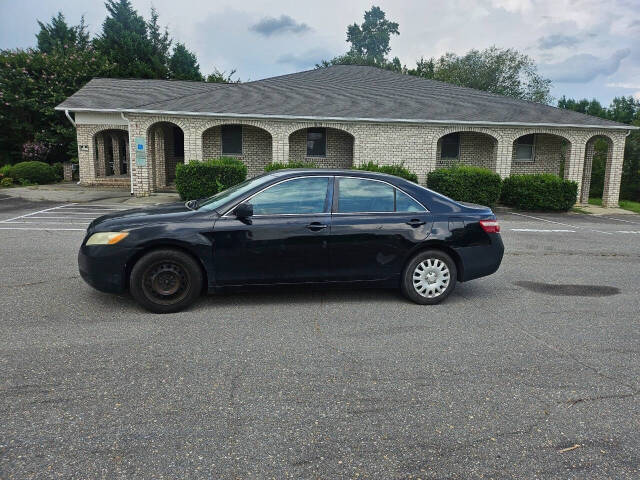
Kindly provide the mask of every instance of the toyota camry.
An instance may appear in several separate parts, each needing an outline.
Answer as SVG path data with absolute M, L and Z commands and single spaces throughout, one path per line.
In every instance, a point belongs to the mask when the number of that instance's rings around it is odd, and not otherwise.
M 159 313 L 176 312 L 189 306 L 203 293 L 230 287 L 282 284 L 317 284 L 338 283 L 400 288 L 407 298 L 419 304 L 436 304 L 450 295 L 456 284 L 492 274 L 499 268 L 504 250 L 496 217 L 489 207 L 457 202 L 410 181 L 394 176 L 356 170 L 292 169 L 277 171 L 253 178 L 208 198 L 148 208 L 130 210 L 100 217 L 89 225 L 79 253 L 79 269 L 83 280 L 98 290 L 116 293 L 127 291 L 146 309 Z

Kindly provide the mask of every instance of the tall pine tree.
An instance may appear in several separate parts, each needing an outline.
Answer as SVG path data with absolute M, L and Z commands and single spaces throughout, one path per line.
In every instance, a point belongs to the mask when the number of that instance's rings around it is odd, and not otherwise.
M 154 46 L 148 35 L 146 21 L 134 9 L 129 0 L 108 0 L 105 4 L 109 16 L 104 20 L 102 34 L 94 40 L 95 48 L 116 65 L 112 75 L 119 77 L 146 78 L 166 78 L 166 70 L 163 66 L 163 62 L 154 56 Z
M 184 44 L 177 42 L 172 56 L 169 61 L 170 77 L 174 79 L 187 80 L 202 81 L 203 79 L 195 54 L 189 51 Z

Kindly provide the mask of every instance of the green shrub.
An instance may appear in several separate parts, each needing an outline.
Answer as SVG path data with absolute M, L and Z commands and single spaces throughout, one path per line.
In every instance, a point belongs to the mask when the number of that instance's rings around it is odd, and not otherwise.
M 496 173 L 488 169 L 472 166 L 456 166 L 449 168 L 438 169 L 429 173 L 427 177 L 427 185 L 431 189 L 455 200 L 490 206 L 495 205 L 500 197 L 501 187 L 502 182 L 500 176 Z
M 354 169 L 388 174 L 400 177 L 413 182 L 417 184 L 418 179 L 416 174 L 410 171 L 401 165 L 396 164 L 394 165 L 380 165 L 373 162 L 370 162 L 353 168 Z
M 61 162 L 57 162 L 52 164 L 52 167 L 56 176 L 58 179 L 62 179 L 64 175 L 64 168 L 62 163 Z
M 244 181 L 247 175 L 247 167 L 240 160 L 230 157 L 221 157 L 221 158 L 202 161 L 193 161 L 186 164 L 177 164 L 175 184 L 178 192 L 183 200 L 187 200 L 198 199 L 210 196 Z
M 503 183 L 501 202 L 506 205 L 525 210 L 567 211 L 572 208 L 576 201 L 578 184 L 574 181 L 564 180 L 554 174 L 532 174 L 528 175 L 516 175 L 506 178 Z
M 9 187 L 13 185 L 13 179 L 10 177 L 2 177 L 0 180 L 0 187 Z
M 56 175 L 54 169 L 49 165 L 43 162 L 37 161 L 29 161 L 15 164 L 9 169 L 9 176 L 10 176 L 22 184 L 46 184 L 56 182 Z
M 316 164 L 299 161 L 291 161 L 287 163 L 282 163 L 276 162 L 268 164 L 265 168 L 265 172 L 268 172 L 283 169 L 306 168 L 317 168 Z
M 5 165 L 1 167 L 0 168 L 0 177 L 5 177 L 9 176 L 12 165 Z

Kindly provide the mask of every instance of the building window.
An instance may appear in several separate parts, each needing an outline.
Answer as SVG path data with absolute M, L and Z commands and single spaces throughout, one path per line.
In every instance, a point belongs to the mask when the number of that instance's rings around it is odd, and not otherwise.
M 242 153 L 242 125 L 224 125 L 221 127 L 222 147 L 222 154 L 241 155 Z
M 326 157 L 326 128 L 307 128 L 307 156 L 312 157 Z
M 184 157 L 184 133 L 181 128 L 177 127 L 178 126 L 173 126 L 173 134 L 174 146 L 173 144 L 174 153 L 173 151 L 175 157 Z
M 441 144 L 441 159 L 459 159 L 459 150 L 460 138 L 459 133 L 451 133 L 442 137 Z
M 518 161 L 526 161 L 533 162 L 535 153 L 535 134 L 529 134 L 521 137 L 516 140 L 515 155 L 515 159 Z

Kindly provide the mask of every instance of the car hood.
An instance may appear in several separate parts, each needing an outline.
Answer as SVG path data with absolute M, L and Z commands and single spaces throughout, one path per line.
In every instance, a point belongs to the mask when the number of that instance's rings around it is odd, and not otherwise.
M 181 221 L 185 218 L 190 216 L 196 212 L 187 208 L 183 202 L 167 204 L 127 210 L 102 216 L 94 220 L 90 225 L 88 231 L 106 231 L 118 229 L 123 229 L 142 225 Z

